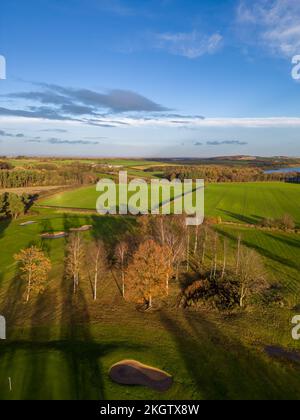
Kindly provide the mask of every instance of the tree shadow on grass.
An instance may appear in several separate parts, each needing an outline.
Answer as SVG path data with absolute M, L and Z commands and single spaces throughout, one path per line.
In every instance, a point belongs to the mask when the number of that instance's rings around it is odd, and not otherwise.
M 92 216 L 92 220 L 93 228 L 92 232 L 95 239 L 100 239 L 104 241 L 108 245 L 113 246 L 128 232 L 133 232 L 136 225 L 136 220 L 134 217 L 110 216 Z
M 237 213 L 232 212 L 224 209 L 220 209 L 218 208 L 217 210 L 225 214 L 225 215 L 238 221 L 247 224 L 257 224 L 260 220 L 261 219 L 257 216 L 248 216 Z
M 162 313 L 161 320 L 166 329 L 173 338 L 185 366 L 191 377 L 191 385 L 196 391 L 196 399 L 215 400 L 269 400 L 300 399 L 299 383 L 299 371 L 288 370 L 280 365 L 267 360 L 267 358 L 250 348 L 245 346 L 235 338 L 226 336 L 218 326 L 207 319 L 202 314 L 186 313 L 182 322 L 172 318 L 169 314 Z
M 249 248 L 256 250 L 259 254 L 277 263 L 279 263 L 288 267 L 292 269 L 299 270 L 299 265 L 297 262 L 291 261 L 291 260 L 275 254 L 268 250 L 262 247 L 255 243 L 246 240 L 242 240 L 242 243 Z M 221 229 L 217 229 L 218 232 L 232 241 L 236 241 L 237 237 L 235 235 Z M 278 239 L 272 236 L 272 239 L 274 240 Z M 271 235 L 267 235 L 270 236 L 271 238 Z
M 6 230 L 9 226 L 11 222 L 11 219 L 5 219 L 1 220 L 0 218 L 0 238 L 5 236 L 4 235 Z
M 275 239 L 282 243 L 283 245 L 295 248 L 297 249 L 297 252 L 299 248 L 300 250 L 300 237 L 296 239 L 293 238 L 289 236 L 282 234 L 276 234 L 276 239 L 272 234 L 268 233 L 265 233 L 267 234 L 265 235 L 274 240 Z
M 108 373 L 103 371 L 101 359 L 107 355 L 120 349 L 127 350 L 136 350 L 137 346 L 117 342 L 99 343 L 94 339 L 91 329 L 91 320 L 86 299 L 83 291 L 80 288 L 75 296 L 72 291 L 72 283 L 64 277 L 61 283 L 61 290 L 47 290 L 27 304 L 31 314 L 31 328 L 27 330 L 17 329 L 15 334 L 10 336 L 8 341 L 0 342 L 0 365 L 1 369 L 0 388 L 0 399 L 45 400 L 59 399 L 80 400 L 105 400 L 104 377 Z M 9 297 L 7 304 L 9 311 L 9 319 L 12 323 L 16 313 L 11 311 L 11 305 L 16 304 L 16 312 L 19 312 L 20 297 L 13 286 L 7 293 Z M 59 326 L 49 325 L 48 321 L 51 317 L 51 311 L 57 311 L 61 304 L 60 299 L 62 299 L 62 309 Z M 8 376 L 12 376 L 13 392 L 8 392 Z M 20 309 L 24 315 L 24 307 Z

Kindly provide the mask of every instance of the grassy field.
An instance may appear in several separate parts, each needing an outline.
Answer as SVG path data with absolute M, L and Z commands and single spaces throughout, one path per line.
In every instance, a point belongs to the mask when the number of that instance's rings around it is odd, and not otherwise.
M 285 214 L 289 214 L 293 216 L 298 225 L 300 225 L 300 188 L 298 184 L 275 183 L 246 183 L 224 184 L 215 184 L 207 186 L 206 195 L 206 214 L 217 216 L 221 216 L 223 220 L 227 221 L 240 222 L 251 224 L 259 223 L 264 217 L 275 218 L 280 218 Z
M 288 315 L 279 322 L 266 313 L 242 316 L 230 321 L 221 320 L 202 314 L 161 312 L 155 315 L 131 314 L 127 308 L 120 308 L 118 312 L 119 320 L 114 316 L 110 321 L 106 320 L 93 325 L 87 323 L 79 325 L 52 326 L 46 325 L 40 328 L 28 328 L 16 329 L 14 333 L 16 337 L 5 343 L 0 343 L 0 399 L 66 399 L 70 400 L 159 399 L 191 399 L 209 400 L 218 399 L 268 399 L 275 400 L 300 398 L 299 388 L 300 384 L 299 371 L 289 364 L 277 362 L 264 354 L 264 344 L 277 344 L 287 339 L 288 333 L 280 339 L 278 331 L 288 331 Z M 134 358 L 166 370 L 174 376 L 174 385 L 168 393 L 161 394 L 144 388 L 120 386 L 111 382 L 107 374 L 111 365 L 125 358 Z M 12 377 L 13 391 L 9 392 L 7 378 Z M 74 316 L 75 308 L 66 307 Z M 255 340 L 259 340 L 261 345 L 254 344 Z
M 26 168 L 30 167 L 33 168 L 37 165 L 44 163 L 51 163 L 60 166 L 68 165 L 76 163 L 89 164 L 97 163 L 98 164 L 119 166 L 123 166 L 128 168 L 135 167 L 146 169 L 146 168 L 154 166 L 164 166 L 157 162 L 148 160 L 134 159 L 52 159 L 46 159 L 35 158 L 37 159 L 29 158 L 23 158 L 21 159 L 9 159 L 9 161 L 14 167 L 19 168 Z
M 211 184 L 206 186 L 205 199 L 206 216 L 220 216 L 223 221 L 235 222 L 253 224 L 259 223 L 264 217 L 279 218 L 286 214 L 292 215 L 300 227 L 300 185 L 277 183 L 237 183 L 235 184 Z M 95 210 L 96 205 L 96 201 L 100 194 L 96 190 L 95 186 L 91 186 L 77 190 L 60 193 L 41 201 L 40 203 L 47 206 L 52 206 L 66 208 L 78 208 Z
M 286 308 L 241 313 L 230 317 L 202 312 L 198 313 L 172 309 L 172 302 L 178 292 L 177 286 L 173 283 L 169 309 L 143 314 L 130 305 L 123 302 L 113 276 L 102 280 L 99 300 L 94 304 L 89 282 L 83 281 L 78 295 L 74 298 L 69 289 L 73 286 L 67 283 L 63 276 L 63 264 L 66 240 L 41 241 L 40 233 L 63 230 L 91 223 L 94 229 L 84 235 L 87 241 L 92 237 L 102 238 L 108 246 L 113 246 L 122 232 L 135 230 L 135 218 L 104 217 L 66 213 L 41 208 L 38 213 L 17 221 L 0 223 L 0 312 L 6 316 L 8 324 L 8 341 L 0 343 L 0 399 L 213 399 L 300 399 L 300 382 L 299 371 L 292 363 L 271 359 L 264 351 L 265 346 L 274 345 L 292 349 L 300 348 L 292 339 L 290 321 L 295 312 Z M 286 287 L 286 293 L 293 303 L 298 303 L 300 250 L 298 235 L 262 232 L 249 228 L 221 226 L 217 229 L 235 245 L 237 235 L 241 233 L 245 244 L 256 249 L 264 258 L 274 279 Z M 174 375 L 174 385 L 171 390 L 164 394 L 137 387 L 122 387 L 111 382 L 107 373 L 112 364 L 124 358 L 134 358 L 166 370 Z M 41 245 L 50 257 L 53 265 L 46 291 L 26 305 L 22 297 L 24 287 L 17 276 L 13 255 L 20 249 L 32 244 Z M 36 224 L 20 228 L 19 223 L 27 220 L 36 220 Z M 13 391 L 9 392 L 8 377 L 12 377 Z

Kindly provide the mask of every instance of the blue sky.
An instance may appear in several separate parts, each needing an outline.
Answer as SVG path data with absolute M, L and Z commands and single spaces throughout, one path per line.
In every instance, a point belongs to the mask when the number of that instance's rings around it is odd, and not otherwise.
M 292 57 L 300 53 L 300 2 L 296 0 L 82 0 L 10 0 L 1 6 L 0 25 L 0 52 L 7 60 L 7 80 L 0 80 L 0 153 L 5 154 L 72 155 L 76 156 L 195 157 L 239 154 L 300 156 L 299 140 L 300 124 L 300 84 L 291 77 Z

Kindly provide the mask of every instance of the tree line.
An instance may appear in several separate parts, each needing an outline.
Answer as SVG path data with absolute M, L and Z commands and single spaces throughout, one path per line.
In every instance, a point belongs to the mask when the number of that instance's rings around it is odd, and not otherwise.
M 203 165 L 199 166 L 186 166 L 153 168 L 147 171 L 161 171 L 163 177 L 171 181 L 175 179 L 180 179 L 182 182 L 185 179 L 205 179 L 206 182 L 217 182 L 215 183 L 224 182 L 247 182 L 270 181 L 282 181 L 287 179 L 296 175 L 296 173 L 275 173 L 269 174 L 260 168 L 252 167 L 239 167 L 215 165 Z
M 8 168 L 6 163 L 2 162 L 0 165 L 0 188 L 4 189 L 11 188 L 21 188 L 41 186 L 70 185 L 82 185 L 96 183 L 99 178 L 96 169 L 91 165 L 76 163 L 69 165 L 63 165 L 59 167 L 53 164 L 41 164 L 34 169 L 14 168 Z

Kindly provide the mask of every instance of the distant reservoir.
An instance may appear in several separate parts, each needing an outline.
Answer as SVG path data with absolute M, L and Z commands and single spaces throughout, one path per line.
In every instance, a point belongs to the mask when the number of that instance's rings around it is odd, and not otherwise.
M 268 170 L 264 172 L 265 174 L 282 173 L 292 173 L 299 172 L 300 174 L 300 167 L 290 167 L 288 168 L 284 168 L 273 170 Z

